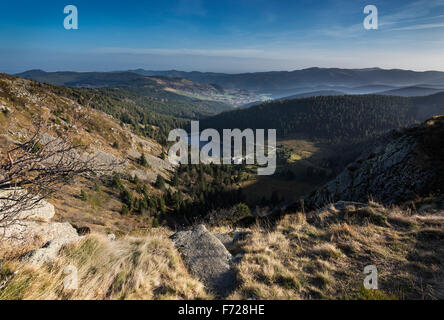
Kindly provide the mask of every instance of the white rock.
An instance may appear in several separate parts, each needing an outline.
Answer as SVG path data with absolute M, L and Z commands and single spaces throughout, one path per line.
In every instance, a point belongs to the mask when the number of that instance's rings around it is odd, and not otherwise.
M 42 248 L 35 250 L 29 252 L 22 257 L 21 260 L 22 261 L 38 265 L 54 260 L 57 256 L 61 248 L 65 245 L 78 241 L 80 238 L 78 235 L 76 230 L 69 224 L 65 223 L 66 224 L 57 224 L 60 229 L 60 231 L 63 230 L 63 235 L 47 242 Z M 56 225 L 54 222 L 52 225 Z
M 78 236 L 77 231 L 68 223 L 44 223 L 33 221 L 24 221 L 22 222 L 11 226 L 6 229 L 5 234 L 5 239 L 12 239 L 9 244 L 12 246 L 20 246 L 24 243 L 31 243 L 37 240 L 42 244 L 57 238 L 77 238 Z M 0 227 L 0 234 L 3 234 L 3 231 Z
M 111 241 L 115 241 L 116 240 L 116 236 L 113 234 L 108 234 L 108 239 Z
M 37 220 L 41 221 L 48 222 L 53 218 L 55 214 L 55 210 L 54 206 L 46 201 L 42 200 L 31 209 L 22 211 L 17 218 L 23 220 Z M 12 189 L 0 191 L 0 197 L 14 197 L 18 196 L 19 197 L 25 194 L 27 192 L 23 189 L 15 188 L 17 189 Z M 0 200 L 0 211 L 3 206 L 8 204 L 8 200 Z M 0 215 L 0 219 L 1 217 L 4 215 Z

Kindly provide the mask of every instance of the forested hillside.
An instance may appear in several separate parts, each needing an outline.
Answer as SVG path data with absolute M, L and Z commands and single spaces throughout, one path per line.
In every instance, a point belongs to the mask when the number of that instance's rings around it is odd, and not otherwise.
M 371 95 L 325 96 L 291 100 L 275 101 L 258 105 L 245 109 L 226 112 L 202 121 L 201 128 L 215 128 L 219 129 L 228 128 L 252 128 L 277 129 L 278 138 L 294 134 L 301 134 L 312 139 L 333 142 L 358 142 L 372 136 L 380 134 L 396 128 L 410 126 L 436 114 L 444 113 L 444 101 L 441 94 L 437 95 L 421 98 L 406 98 L 389 96 Z
M 162 143 L 165 143 L 169 131 L 175 128 L 185 127 L 187 123 L 185 119 L 163 114 L 168 112 L 169 108 L 173 109 L 178 106 L 174 103 L 142 97 L 120 89 L 111 89 L 105 88 L 97 89 L 75 88 L 57 86 L 35 82 L 30 82 L 30 86 L 35 92 L 44 91 L 48 91 L 60 96 L 71 99 L 82 105 L 86 105 L 98 110 L 103 111 L 124 123 L 130 125 L 135 133 L 153 138 Z

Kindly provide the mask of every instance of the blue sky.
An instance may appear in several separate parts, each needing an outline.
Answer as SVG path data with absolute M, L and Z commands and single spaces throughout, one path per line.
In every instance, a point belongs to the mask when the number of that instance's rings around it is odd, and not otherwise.
M 315 66 L 353 68 L 376 67 L 421 70 L 444 70 L 444 0 L 393 0 L 389 1 L 333 0 L 318 1 L 304 0 L 175 0 L 139 1 L 134 0 L 118 1 L 51 0 L 47 1 L 23 0 L 9 1 L 1 0 L 0 13 L 0 71 L 13 73 L 35 68 L 47 70 L 105 71 L 141 68 L 156 70 L 175 69 L 189 71 L 244 72 L 278 70 L 292 70 Z M 77 6 L 79 13 L 79 30 L 65 30 L 63 26 L 63 8 L 70 4 Z M 379 30 L 365 30 L 363 26 L 364 15 L 363 10 L 368 3 L 377 6 L 379 13 Z

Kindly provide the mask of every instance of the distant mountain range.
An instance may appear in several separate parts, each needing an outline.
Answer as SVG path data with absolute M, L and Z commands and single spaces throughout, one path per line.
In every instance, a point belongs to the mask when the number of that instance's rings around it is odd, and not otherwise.
M 419 96 L 423 96 L 435 94 L 439 92 L 440 92 L 444 91 L 444 89 L 432 88 L 416 86 L 411 86 L 413 87 L 407 87 L 396 89 L 385 91 L 380 94 L 391 95 L 408 97 Z
M 444 88 L 433 88 L 429 87 L 413 86 L 397 88 L 392 87 L 388 86 L 381 85 L 377 86 L 366 86 L 354 88 L 350 90 L 339 91 L 335 90 L 324 90 L 305 92 L 289 96 L 286 96 L 279 99 L 292 99 L 312 97 L 323 96 L 331 96 L 353 94 L 376 94 L 397 96 L 406 97 L 423 96 L 432 95 L 440 92 L 444 92 Z M 384 88 L 393 88 L 386 90 L 381 90 Z
M 244 89 L 263 94 L 269 94 L 276 98 L 298 94 L 323 90 L 333 90 L 351 94 L 377 93 L 406 87 L 421 86 L 444 91 L 444 72 L 436 71 L 416 72 L 416 71 L 393 69 L 389 70 L 377 68 L 359 69 L 317 68 L 310 68 L 302 70 L 264 72 L 233 74 L 202 72 L 186 72 L 173 70 L 167 71 L 152 71 L 140 69 L 128 71 L 147 76 L 162 76 L 183 78 L 198 82 L 216 84 L 226 88 Z
M 73 72 L 69 71 L 55 72 L 46 72 L 42 70 L 31 70 L 15 75 L 23 78 L 60 86 L 94 88 L 117 88 L 133 92 L 144 96 L 172 100 L 181 100 L 192 104 L 203 100 L 208 105 L 215 101 L 215 110 L 227 109 L 256 101 L 262 101 L 266 98 L 249 91 L 235 88 L 233 89 L 226 89 L 219 85 L 202 82 L 197 82 L 184 78 L 175 78 L 163 76 L 147 76 L 132 72 Z
M 236 107 L 247 108 L 270 99 L 291 99 L 321 96 L 332 96 L 352 94 L 375 94 L 399 96 L 403 97 L 424 96 L 444 92 L 444 72 L 434 71 L 420 72 L 396 69 L 388 70 L 378 68 L 362 69 L 310 68 L 301 70 L 231 74 L 206 72 L 162 71 L 152 71 L 140 69 L 124 71 L 108 72 L 47 72 L 40 70 L 31 70 L 16 75 L 24 78 L 59 85 L 74 87 L 101 88 L 117 88 L 141 95 L 146 97 L 163 99 L 169 101 L 179 101 L 193 105 L 205 104 L 203 115 L 209 115 Z M 176 116 L 186 116 L 186 111 L 179 113 L 171 113 Z

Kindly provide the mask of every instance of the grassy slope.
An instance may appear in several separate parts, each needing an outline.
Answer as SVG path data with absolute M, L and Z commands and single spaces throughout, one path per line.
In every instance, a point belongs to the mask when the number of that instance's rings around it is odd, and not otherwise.
M 0 79 L 0 105 L 5 105 L 11 112 L 7 115 L 0 111 L 0 157 L 7 148 L 6 138 L 19 139 L 21 134 L 26 134 L 32 131 L 32 120 L 37 114 L 48 121 L 50 128 L 49 133 L 53 135 L 63 134 L 66 127 L 74 124 L 74 119 L 80 119 L 82 126 L 77 127 L 75 140 L 87 146 L 97 148 L 112 155 L 129 161 L 128 170 L 138 169 L 149 172 L 156 169 L 141 167 L 134 159 L 130 159 L 127 153 L 130 149 L 156 157 L 162 152 L 162 147 L 154 141 L 148 138 L 138 138 L 148 144 L 143 147 L 132 142 L 132 134 L 127 126 L 121 126 L 118 121 L 102 112 L 78 104 L 74 101 L 57 95 L 43 87 L 36 90 L 30 81 L 3 75 Z M 149 219 L 139 216 L 122 216 L 120 212 L 122 207 L 119 197 L 119 191 L 109 186 L 106 182 L 99 179 L 92 181 L 81 179 L 64 187 L 59 194 L 54 195 L 50 201 L 56 208 L 56 221 L 68 222 L 81 226 L 87 226 L 97 231 L 124 234 L 151 224 Z M 85 191 L 88 196 L 87 201 L 81 201 L 80 196 L 81 190 Z M 147 183 L 151 195 L 160 192 Z M 118 142 L 119 148 L 112 148 L 113 142 Z M 94 182 L 99 183 L 99 190 L 95 190 Z M 131 188 L 135 187 L 126 183 Z
M 444 213 L 419 215 L 393 208 L 388 209 L 373 203 L 363 208 L 349 206 L 345 210 L 325 209 L 315 215 L 299 213 L 287 216 L 272 229 L 253 228 L 251 236 L 239 244 L 238 250 L 246 254 L 238 267 L 240 286 L 230 298 L 241 299 L 386 299 L 390 298 L 403 299 L 424 299 L 443 298 L 443 283 L 444 251 L 442 245 L 444 237 Z M 376 291 L 365 290 L 362 285 L 365 276 L 362 271 L 366 265 L 375 265 L 378 269 L 380 290 Z
M 77 244 L 65 247 L 54 262 L 46 264 L 41 267 L 35 267 L 31 265 L 20 266 L 18 262 L 7 262 L 0 274 L 0 280 L 6 279 L 13 270 L 20 270 L 0 292 L 0 299 L 116 299 L 199 299 L 210 298 L 200 282 L 190 277 L 177 251 L 162 228 L 142 237 L 127 237 L 113 241 L 99 235 L 90 235 Z M 70 291 L 64 291 L 64 280 L 67 276 L 63 270 L 68 266 L 75 266 L 78 271 L 78 290 Z
M 442 268 L 444 263 L 444 251 L 442 244 L 444 237 L 444 212 L 417 214 L 395 208 L 385 208 L 375 203 L 362 207 L 350 205 L 342 209 L 326 208 L 314 214 L 299 213 L 286 216 L 274 227 L 255 226 L 245 230 L 250 234 L 239 242 L 232 252 L 245 254 L 238 268 L 238 286 L 228 299 L 431 299 L 444 297 Z M 152 230 L 142 235 L 127 236 L 112 242 L 100 235 L 90 235 L 77 244 L 66 247 L 54 263 L 48 263 L 39 268 L 28 265 L 22 266 L 13 259 L 7 260 L 0 276 L 0 283 L 5 279 L 9 279 L 6 285 L 0 292 L 1 299 L 212 299 L 211 294 L 207 293 L 199 282 L 189 276 L 177 251 L 168 237 L 171 232 L 162 228 Z M 63 291 L 64 268 L 69 265 L 77 266 L 79 273 L 79 290 L 72 292 Z M 371 264 L 378 268 L 379 291 L 363 289 L 364 267 Z M 213 232 L 222 232 L 219 228 Z

